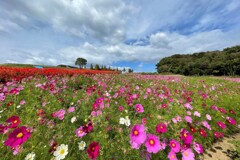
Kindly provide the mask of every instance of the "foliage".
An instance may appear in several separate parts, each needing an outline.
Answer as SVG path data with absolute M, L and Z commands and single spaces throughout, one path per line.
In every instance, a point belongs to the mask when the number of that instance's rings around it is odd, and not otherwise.
M 156 64 L 158 73 L 170 72 L 175 74 L 190 75 L 216 75 L 214 76 L 230 75 L 228 76 L 240 75 L 240 46 L 234 46 L 236 47 L 227 48 L 222 51 L 200 52 L 201 53 L 188 54 L 184 55 L 176 54 L 169 57 L 166 57 L 162 59 Z
M 75 62 L 75 65 L 79 65 L 80 68 L 86 67 L 87 61 L 86 59 L 82 58 L 77 58 Z

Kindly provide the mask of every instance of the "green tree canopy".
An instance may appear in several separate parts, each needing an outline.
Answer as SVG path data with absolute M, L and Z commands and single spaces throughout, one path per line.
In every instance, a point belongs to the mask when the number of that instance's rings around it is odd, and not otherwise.
M 76 63 L 74 64 L 79 66 L 79 68 L 83 68 L 85 66 L 86 68 L 87 60 L 83 58 L 77 58 L 75 62 Z
M 235 46 L 233 47 L 227 48 L 222 51 L 212 51 L 204 52 L 189 54 L 176 54 L 169 57 L 166 57 L 160 60 L 156 65 L 158 73 L 162 73 L 166 72 L 175 74 L 192 75 L 213 75 L 217 76 L 226 75 L 232 76 L 236 75 L 240 75 L 240 46 Z

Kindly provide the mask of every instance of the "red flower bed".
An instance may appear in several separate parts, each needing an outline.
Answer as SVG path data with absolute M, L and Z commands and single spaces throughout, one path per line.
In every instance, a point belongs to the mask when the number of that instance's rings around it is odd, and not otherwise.
M 116 71 L 100 70 L 96 70 L 78 69 L 73 69 L 55 68 L 45 68 L 41 69 L 35 68 L 24 68 L 6 67 L 0 67 L 0 81 L 4 82 L 12 79 L 20 80 L 23 78 L 31 76 L 40 75 L 45 75 L 43 76 L 50 75 L 70 75 L 68 76 L 83 74 L 116 74 L 120 73 Z

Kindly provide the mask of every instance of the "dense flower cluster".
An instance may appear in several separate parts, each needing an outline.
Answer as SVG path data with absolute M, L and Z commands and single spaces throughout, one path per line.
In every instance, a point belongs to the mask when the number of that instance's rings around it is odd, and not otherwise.
M 23 71 L 21 81 L 1 81 L 0 86 L 0 137 L 4 142 L 0 148 L 2 153 L 6 153 L 10 159 L 50 159 L 54 160 L 69 159 L 148 159 L 166 159 L 175 160 L 179 159 L 186 160 L 198 159 L 212 142 L 240 129 L 239 100 L 240 84 L 206 78 L 201 80 L 193 78 L 189 79 L 176 76 L 142 75 L 138 74 L 124 75 L 105 75 L 63 76 L 64 71 L 50 70 L 55 74 L 48 74 L 46 69 L 42 70 L 37 69 L 35 73 L 30 69 Z M 36 73 L 44 76 L 29 76 Z M 3 71 L 11 73 L 14 69 Z M 19 70 L 15 69 L 21 75 Z

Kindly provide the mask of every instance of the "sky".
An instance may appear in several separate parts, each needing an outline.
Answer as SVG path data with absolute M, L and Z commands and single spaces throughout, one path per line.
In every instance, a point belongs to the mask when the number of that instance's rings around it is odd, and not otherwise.
M 93 64 L 97 64 L 123 68 L 131 68 L 136 72 L 155 72 L 156 64 L 163 58 L 175 54 L 186 54 L 204 51 L 219 50 L 240 44 L 240 0 L 123 0 L 40 0 L 36 1 L 22 0 L 0 0 L 0 63 L 15 63 L 32 64 L 55 65 L 63 64 L 70 65 L 74 65 L 76 58 L 81 57 L 87 59 L 88 65 Z

